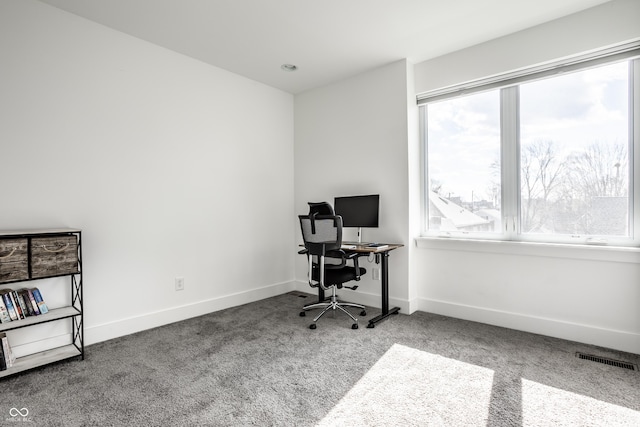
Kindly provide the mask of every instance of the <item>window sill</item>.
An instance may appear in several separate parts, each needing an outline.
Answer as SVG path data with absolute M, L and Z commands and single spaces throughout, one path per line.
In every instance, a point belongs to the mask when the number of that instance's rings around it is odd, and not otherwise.
M 428 249 L 488 253 L 511 255 L 544 257 L 611 262 L 632 263 L 640 264 L 640 248 L 632 247 L 563 244 L 484 240 L 429 237 L 417 237 L 415 239 L 417 248 Z

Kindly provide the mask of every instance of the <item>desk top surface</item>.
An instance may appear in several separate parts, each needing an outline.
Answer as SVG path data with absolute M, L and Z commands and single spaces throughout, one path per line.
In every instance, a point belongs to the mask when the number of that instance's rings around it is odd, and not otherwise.
M 373 243 L 343 242 L 341 249 L 355 252 L 370 253 L 376 253 L 387 252 L 404 246 L 403 244 L 381 243 L 375 243 L 381 246 L 368 246 Z

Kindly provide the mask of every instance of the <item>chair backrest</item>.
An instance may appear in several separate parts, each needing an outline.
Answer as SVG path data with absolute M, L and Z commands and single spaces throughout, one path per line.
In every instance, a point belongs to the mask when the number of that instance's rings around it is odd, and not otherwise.
M 327 202 L 308 202 L 309 206 L 309 216 L 315 213 L 321 215 L 335 215 L 333 207 Z
M 340 249 L 342 242 L 342 217 L 334 215 L 322 215 L 315 213 L 310 215 L 300 215 L 299 217 L 304 244 L 310 255 L 315 255 L 324 256 L 327 251 Z

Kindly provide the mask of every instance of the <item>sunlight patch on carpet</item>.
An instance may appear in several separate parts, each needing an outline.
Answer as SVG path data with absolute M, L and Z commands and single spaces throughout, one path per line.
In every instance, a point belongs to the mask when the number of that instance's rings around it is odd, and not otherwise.
M 389 425 L 415 426 L 420 425 L 486 425 L 493 381 L 493 370 L 462 362 L 397 344 L 394 344 L 336 405 L 318 425 L 323 426 L 348 425 L 364 425 L 368 426 Z
M 522 378 L 522 418 L 524 426 L 553 425 L 582 425 L 610 427 L 615 426 L 640 426 L 640 412 L 621 406 L 605 402 L 586 396 L 527 380 Z

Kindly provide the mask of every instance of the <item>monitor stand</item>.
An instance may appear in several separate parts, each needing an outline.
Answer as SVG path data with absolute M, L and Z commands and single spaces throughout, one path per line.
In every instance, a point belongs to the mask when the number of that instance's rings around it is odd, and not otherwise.
M 349 241 L 345 241 L 342 243 L 347 244 L 362 246 L 365 245 L 365 246 L 370 244 L 370 242 L 362 242 L 362 227 L 358 227 L 357 236 L 358 237 L 357 241 L 352 241 L 354 242 Z

